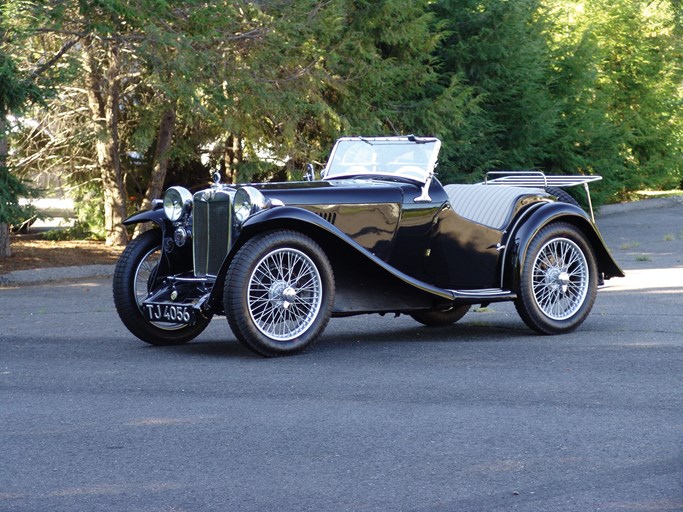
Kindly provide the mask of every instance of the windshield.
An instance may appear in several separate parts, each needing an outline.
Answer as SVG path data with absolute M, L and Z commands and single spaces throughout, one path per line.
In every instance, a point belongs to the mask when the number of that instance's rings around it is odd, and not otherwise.
M 437 138 L 422 138 L 411 136 L 405 137 L 345 137 L 338 140 L 333 149 L 323 174 L 324 179 L 334 179 L 365 176 L 401 177 L 424 183 L 435 167 L 441 143 Z

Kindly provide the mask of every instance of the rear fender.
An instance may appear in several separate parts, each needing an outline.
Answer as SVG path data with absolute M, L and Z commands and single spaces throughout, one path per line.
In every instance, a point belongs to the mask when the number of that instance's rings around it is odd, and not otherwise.
M 583 232 L 591 246 L 595 255 L 599 273 L 606 279 L 613 277 L 623 277 L 624 273 L 611 255 L 599 231 L 586 212 L 574 205 L 561 202 L 544 203 L 519 220 L 512 228 L 506 242 L 506 253 L 502 277 L 502 284 L 504 288 L 518 291 L 521 271 L 524 265 L 530 243 L 540 230 L 549 224 L 555 222 L 564 222 L 574 225 Z
M 347 235 L 318 215 L 302 208 L 283 206 L 264 211 L 248 219 L 242 227 L 238 237 L 222 265 L 210 298 L 213 309 L 222 310 L 223 291 L 228 268 L 235 254 L 245 242 L 262 232 L 281 229 L 295 230 L 305 234 L 318 243 L 331 261 L 337 288 L 333 314 L 340 315 L 363 312 L 408 310 L 417 307 L 428 307 L 453 301 L 453 293 L 423 282 L 397 270 L 364 248 Z

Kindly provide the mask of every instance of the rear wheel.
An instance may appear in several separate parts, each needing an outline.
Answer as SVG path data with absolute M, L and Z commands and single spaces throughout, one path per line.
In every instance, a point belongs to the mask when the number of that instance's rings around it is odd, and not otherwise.
M 559 334 L 569 332 L 581 325 L 592 308 L 597 292 L 597 270 L 594 255 L 583 233 L 573 225 L 562 223 L 554 223 L 543 228 L 530 243 L 521 272 L 519 290 L 515 305 L 520 316 L 529 327 L 542 334 Z
M 155 279 L 159 260 L 161 256 L 161 232 L 157 229 L 145 232 L 130 242 L 120 257 L 115 268 L 113 283 L 113 290 L 115 307 L 122 321 L 129 331 L 143 341 L 155 345 L 176 345 L 185 343 L 195 338 L 206 328 L 210 319 L 199 316 L 193 325 L 152 322 L 143 315 L 141 307 L 142 301 L 146 298 Z
M 239 249 L 229 267 L 224 292 L 224 305 L 229 324 L 237 338 L 250 349 L 264 356 L 275 356 L 296 354 L 303 351 L 314 343 L 329 321 L 335 293 L 334 278 L 329 260 L 318 244 L 302 233 L 287 230 L 267 232 L 256 236 Z
M 452 325 L 463 317 L 470 310 L 470 305 L 460 305 L 444 310 L 430 310 L 416 311 L 409 313 L 412 318 L 426 326 L 435 327 L 442 327 Z

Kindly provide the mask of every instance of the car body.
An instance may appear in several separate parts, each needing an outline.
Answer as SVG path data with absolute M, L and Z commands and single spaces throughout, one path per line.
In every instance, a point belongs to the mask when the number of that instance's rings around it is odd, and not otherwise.
M 559 334 L 578 328 L 590 311 L 602 280 L 625 275 L 611 256 L 592 218 L 563 191 L 548 185 L 586 184 L 597 177 L 546 177 L 539 173 L 510 173 L 473 185 L 442 185 L 435 175 L 441 143 L 436 137 L 396 137 L 342 137 L 335 144 L 319 181 L 310 172 L 306 181 L 238 185 L 214 184 L 193 194 L 181 187 L 171 187 L 151 209 L 126 218 L 125 225 L 152 221 L 156 226 L 131 242 L 121 256 L 114 275 L 114 296 L 118 314 L 130 331 L 144 341 L 157 345 L 185 343 L 198 335 L 215 315 L 224 315 L 237 338 L 255 352 L 269 357 L 304 351 L 320 336 L 330 318 L 372 313 L 408 314 L 427 326 L 448 326 L 462 317 L 472 305 L 513 300 L 523 321 L 540 334 Z

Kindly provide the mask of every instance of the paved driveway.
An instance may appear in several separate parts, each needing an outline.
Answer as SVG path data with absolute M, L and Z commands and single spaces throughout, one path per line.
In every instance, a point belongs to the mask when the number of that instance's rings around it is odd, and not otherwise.
M 0 289 L 0 510 L 5 511 L 428 511 L 683 511 L 683 205 L 606 215 L 597 221 L 616 258 L 628 272 L 628 278 L 612 281 L 600 292 L 593 313 L 577 333 L 547 338 L 529 332 L 508 303 L 471 313 L 451 329 L 424 329 L 410 319 L 374 316 L 333 320 L 313 352 L 295 357 L 269 360 L 256 357 L 239 346 L 221 317 L 195 342 L 177 348 L 152 348 L 132 338 L 113 312 L 109 278 Z

